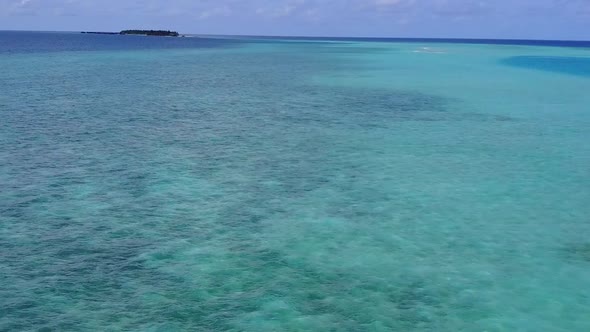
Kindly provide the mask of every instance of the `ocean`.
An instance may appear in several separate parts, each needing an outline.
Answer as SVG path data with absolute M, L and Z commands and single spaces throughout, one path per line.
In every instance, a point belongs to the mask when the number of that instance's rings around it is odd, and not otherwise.
M 10 331 L 590 331 L 590 43 L 527 41 L 205 37 L 171 38 L 0 31 L 0 331 Z

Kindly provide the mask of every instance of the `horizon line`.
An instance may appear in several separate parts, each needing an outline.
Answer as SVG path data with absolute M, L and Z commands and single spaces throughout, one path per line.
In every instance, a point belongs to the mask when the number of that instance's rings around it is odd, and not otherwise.
M 366 36 L 339 36 L 317 35 L 275 35 L 271 34 L 267 35 L 247 34 L 227 34 L 205 33 L 188 33 L 178 32 L 182 35 L 204 36 L 219 37 L 254 37 L 289 38 L 338 39 L 354 38 L 361 39 L 386 39 L 409 40 L 468 40 L 475 41 L 479 40 L 500 41 L 535 41 L 558 42 L 590 42 L 590 39 L 551 39 L 529 38 L 518 37 L 512 38 L 471 37 L 418 37 Z M 0 29 L 0 32 L 32 32 L 77 33 L 86 31 L 99 32 L 110 32 L 117 33 L 121 31 L 79 30 L 28 30 L 6 29 Z

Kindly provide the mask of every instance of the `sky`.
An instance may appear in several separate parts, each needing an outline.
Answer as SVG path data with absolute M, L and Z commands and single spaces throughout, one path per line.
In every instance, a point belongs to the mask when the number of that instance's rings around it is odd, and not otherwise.
M 0 30 L 97 31 L 117 31 L 125 29 L 169 29 L 184 33 L 205 34 L 370 37 L 496 38 L 521 39 L 555 39 L 590 40 L 590 0 L 192 0 L 0 0 Z

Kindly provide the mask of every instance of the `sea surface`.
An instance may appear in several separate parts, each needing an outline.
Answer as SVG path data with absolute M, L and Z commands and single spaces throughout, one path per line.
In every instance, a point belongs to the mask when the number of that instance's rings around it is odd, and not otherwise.
M 463 331 L 590 332 L 590 43 L 583 42 L 237 38 L 233 37 L 173 38 L 0 31 L 0 331 Z

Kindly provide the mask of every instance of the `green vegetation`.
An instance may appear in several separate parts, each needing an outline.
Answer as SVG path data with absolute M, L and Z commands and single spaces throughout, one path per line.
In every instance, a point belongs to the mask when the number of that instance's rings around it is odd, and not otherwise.
M 178 37 L 179 33 L 175 31 L 163 30 L 124 30 L 119 33 L 122 35 L 138 35 L 157 36 L 167 36 Z

